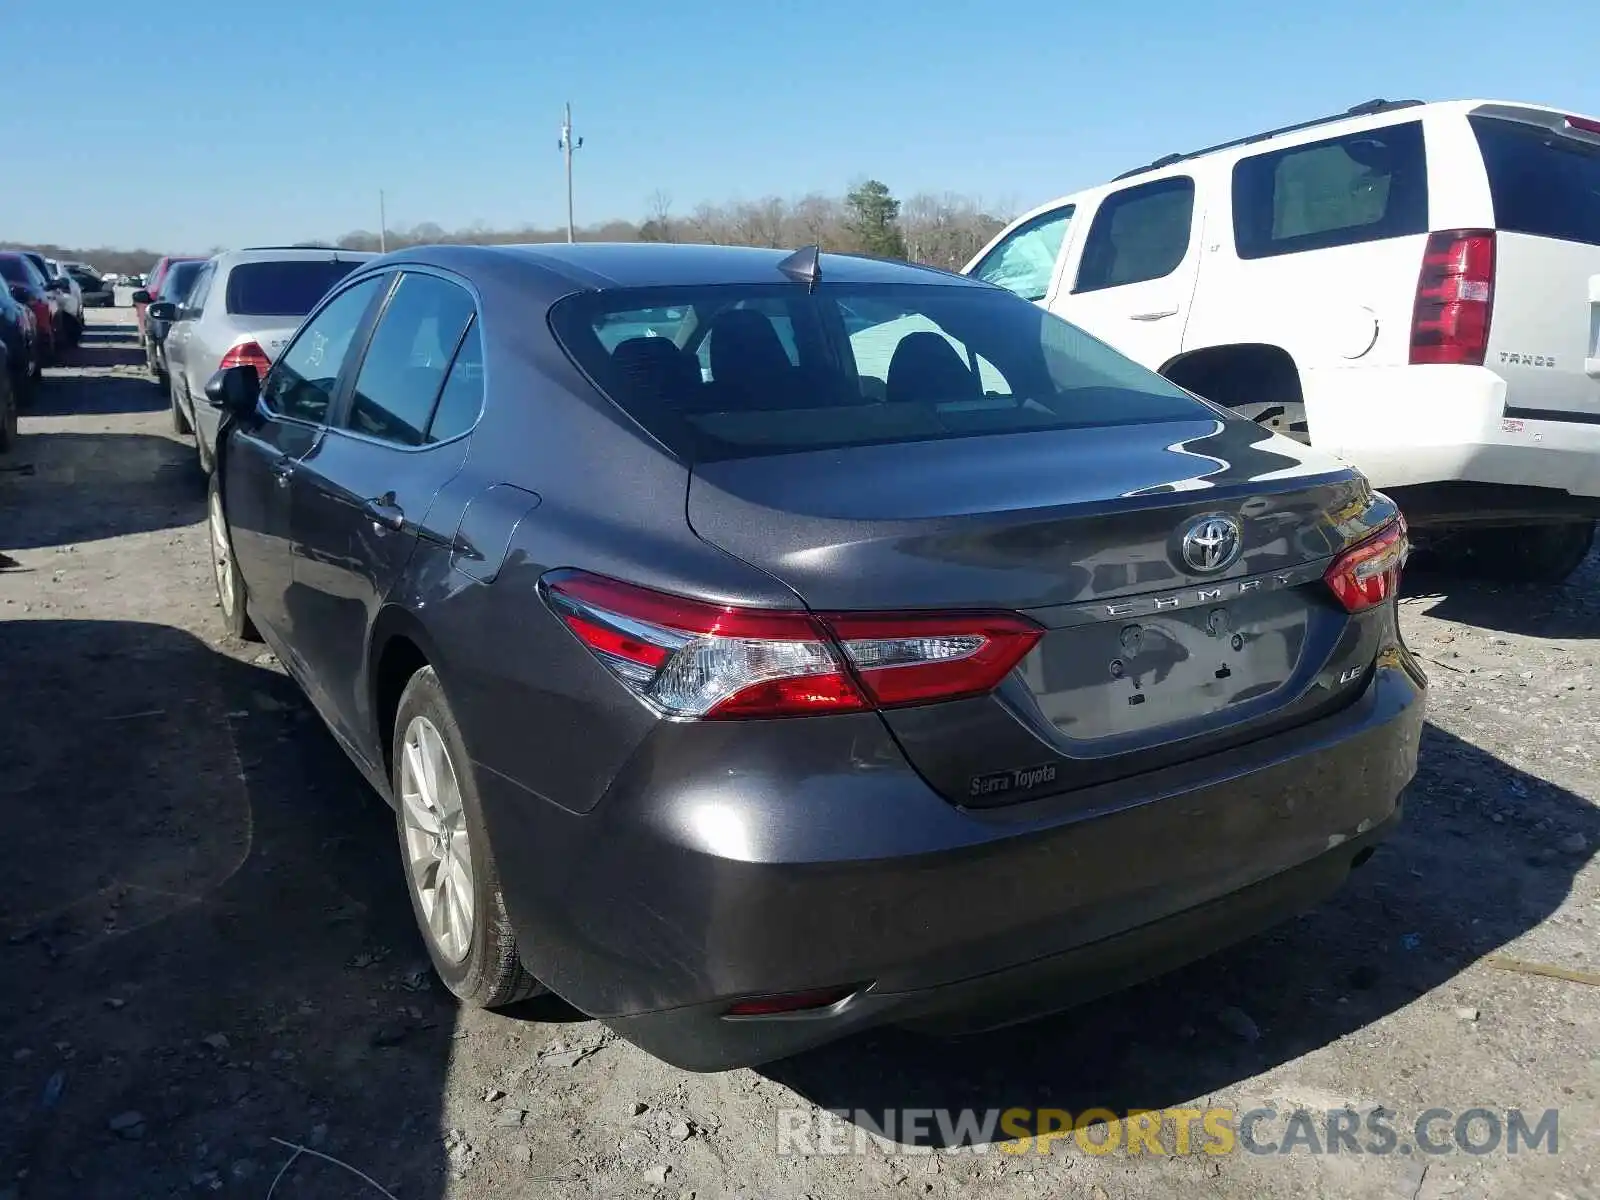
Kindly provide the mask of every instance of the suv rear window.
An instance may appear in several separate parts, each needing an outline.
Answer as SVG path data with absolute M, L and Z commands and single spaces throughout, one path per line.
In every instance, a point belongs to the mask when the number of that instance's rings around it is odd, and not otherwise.
M 229 271 L 225 304 L 227 313 L 238 315 L 305 316 L 334 285 L 360 264 L 355 261 L 311 260 L 276 260 L 237 264 Z
M 1242 159 L 1234 167 L 1232 179 L 1234 235 L 1239 258 L 1250 259 L 1355 244 L 1425 232 L 1428 227 L 1428 190 L 1423 125 L 1415 121 L 1314 142 Z
M 813 293 L 793 284 L 674 287 L 580 293 L 556 303 L 549 318 L 557 339 L 600 390 L 679 456 L 692 461 L 759 456 L 826 448 L 1212 417 L 1212 410 L 1081 330 L 999 288 L 940 285 L 823 285 Z M 618 328 L 640 332 L 618 340 Z
M 1600 246 L 1600 145 L 1560 135 L 1546 128 L 1517 121 L 1475 115 L 1468 118 L 1481 150 L 1491 191 L 1496 229 Z

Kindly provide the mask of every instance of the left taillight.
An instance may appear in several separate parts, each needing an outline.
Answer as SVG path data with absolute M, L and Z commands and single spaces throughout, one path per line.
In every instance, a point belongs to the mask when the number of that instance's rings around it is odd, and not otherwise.
M 1391 599 L 1398 593 L 1400 578 L 1410 547 L 1407 529 L 1403 517 L 1397 517 L 1375 535 L 1343 552 L 1328 569 L 1323 577 L 1348 612 L 1356 613 Z
M 249 365 L 255 368 L 259 376 L 264 378 L 271 365 L 271 361 L 258 342 L 252 339 L 242 339 L 229 348 L 219 363 L 219 370 L 242 365 Z
M 1034 623 L 1014 613 L 816 613 L 723 606 L 665 593 L 586 572 L 563 570 L 547 574 L 540 585 L 547 601 L 569 629 L 623 685 L 665 715 L 682 718 L 743 719 L 849 712 L 950 700 L 991 691 L 1031 649 L 1043 631 Z

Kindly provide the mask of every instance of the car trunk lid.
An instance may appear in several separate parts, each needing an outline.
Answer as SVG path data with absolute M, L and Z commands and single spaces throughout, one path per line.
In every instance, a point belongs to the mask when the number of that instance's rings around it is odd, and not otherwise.
M 982 805 L 1114 778 L 1229 739 L 1235 741 L 1320 713 L 1372 653 L 1321 579 L 1333 557 L 1393 515 L 1359 475 L 1249 422 L 1208 419 L 872 446 L 696 464 L 692 475 L 687 516 L 701 537 L 788 583 L 816 612 L 1009 609 L 1036 621 L 1046 632 L 993 695 L 886 710 L 885 719 L 918 769 L 951 800 Z

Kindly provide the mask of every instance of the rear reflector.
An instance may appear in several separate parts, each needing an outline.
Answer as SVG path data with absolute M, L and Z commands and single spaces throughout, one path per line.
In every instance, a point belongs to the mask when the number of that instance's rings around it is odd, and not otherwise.
M 1324 578 L 1346 609 L 1353 614 L 1392 599 L 1398 592 L 1401 572 L 1409 552 L 1409 541 L 1404 518 L 1398 517 L 1376 535 L 1344 552 L 1329 568 Z
M 749 998 L 730 1005 L 725 1014 L 730 1017 L 747 1017 L 770 1016 L 819 1010 L 830 1008 L 850 996 L 855 989 L 846 987 L 840 987 Z
M 1453 230 L 1429 234 L 1416 289 L 1409 360 L 1412 364 L 1484 364 L 1492 310 L 1495 267 L 1495 233 L 1490 230 Z
M 816 613 L 738 608 L 689 599 L 578 571 L 566 570 L 549 573 L 540 584 L 546 598 L 570 631 L 633 693 L 667 716 L 718 719 L 759 718 L 847 712 L 949 700 L 991 691 L 1031 649 L 1043 630 L 1016 613 Z
M 254 366 L 259 376 L 264 377 L 271 365 L 270 359 L 255 340 L 245 339 L 237 343 L 226 352 L 219 364 L 219 370 L 242 365 Z

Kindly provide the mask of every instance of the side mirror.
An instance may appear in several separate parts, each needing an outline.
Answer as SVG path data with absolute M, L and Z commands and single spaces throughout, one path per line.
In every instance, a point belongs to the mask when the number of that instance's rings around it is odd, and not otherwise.
M 255 412 L 260 393 L 260 378 L 254 365 L 242 364 L 219 370 L 210 377 L 204 389 L 207 400 L 213 407 L 240 418 L 248 417 Z
M 151 301 L 151 297 L 148 291 L 141 289 L 134 292 L 132 299 L 135 304 L 148 305 Z
M 148 304 L 146 315 L 148 320 L 171 322 L 176 320 L 178 316 L 178 307 L 175 303 L 168 301 L 159 301 Z

